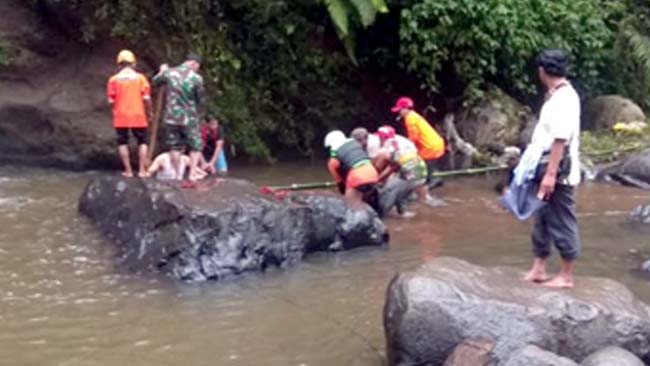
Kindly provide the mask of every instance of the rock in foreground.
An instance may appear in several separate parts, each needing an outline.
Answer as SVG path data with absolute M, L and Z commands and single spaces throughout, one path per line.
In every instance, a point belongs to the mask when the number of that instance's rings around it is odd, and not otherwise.
M 578 366 L 575 362 L 566 358 L 558 356 L 550 352 L 543 350 L 536 346 L 530 345 L 518 351 L 511 357 L 507 361 L 504 366 Z
M 580 366 L 645 366 L 644 363 L 633 354 L 625 350 L 618 347 L 607 347 L 591 355 L 585 360 L 581 364 Z
M 577 289 L 570 291 L 557 291 L 522 282 L 517 270 L 499 268 L 487 269 L 452 258 L 442 258 L 429 262 L 413 272 L 398 274 L 389 285 L 384 312 L 384 324 L 389 365 L 441 365 L 457 345 L 467 339 L 481 339 L 496 342 L 492 353 L 494 365 L 501 366 L 526 346 L 533 345 L 579 363 L 591 354 L 607 346 L 620 346 L 648 362 L 650 358 L 650 308 L 638 300 L 622 285 L 612 280 L 595 278 L 577 278 Z
M 386 227 L 373 211 L 367 206 L 352 208 L 336 195 L 293 194 L 282 200 L 260 195 L 252 183 L 236 180 L 206 180 L 191 188 L 184 188 L 179 184 L 161 182 L 153 180 L 125 179 L 114 177 L 105 177 L 91 180 L 80 198 L 79 210 L 94 222 L 105 235 L 119 245 L 120 262 L 135 270 L 143 269 L 164 273 L 185 281 L 217 280 L 229 275 L 262 270 L 270 266 L 285 266 L 300 261 L 306 254 L 317 251 L 345 250 L 360 246 L 378 246 L 386 243 L 388 238 Z
M 613 181 L 621 184 L 643 189 L 650 190 L 650 150 L 646 150 L 638 154 L 633 155 L 620 162 L 606 168 L 597 173 L 596 179 L 603 181 Z

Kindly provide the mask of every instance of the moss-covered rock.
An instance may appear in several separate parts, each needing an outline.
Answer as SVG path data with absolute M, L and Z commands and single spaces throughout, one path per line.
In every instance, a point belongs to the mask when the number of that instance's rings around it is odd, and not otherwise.
M 514 145 L 518 146 L 528 143 L 534 127 L 536 120 L 530 108 L 521 104 L 498 88 L 492 86 L 482 100 L 476 105 L 463 112 L 458 120 L 458 127 L 460 134 L 477 148 L 484 149 L 495 145 L 502 146 Z
M 634 102 L 621 96 L 615 95 L 603 95 L 595 98 L 586 103 L 582 116 L 582 128 L 585 130 L 608 130 L 618 123 L 644 122 L 647 119 L 642 109 Z

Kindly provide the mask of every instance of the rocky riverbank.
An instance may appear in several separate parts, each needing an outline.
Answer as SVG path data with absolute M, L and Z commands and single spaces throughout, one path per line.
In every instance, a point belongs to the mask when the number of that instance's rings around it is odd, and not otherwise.
M 607 355 L 591 356 L 607 347 L 614 346 L 627 350 L 633 358 L 650 362 L 650 307 L 637 300 L 628 289 L 615 281 L 599 278 L 578 278 L 576 289 L 569 291 L 557 291 L 522 282 L 518 272 L 505 268 L 483 268 L 454 258 L 438 258 L 411 272 L 398 274 L 389 285 L 384 312 L 384 324 L 389 364 L 393 366 L 420 365 L 443 365 L 456 347 L 466 342 L 481 342 L 479 347 L 473 347 L 473 353 L 482 352 L 490 365 L 504 366 L 525 365 L 574 365 L 587 359 L 606 358 Z M 470 363 L 454 363 L 451 365 L 469 365 Z M 601 363 L 585 363 L 589 365 L 604 365 Z M 637 365 L 632 362 L 619 365 Z

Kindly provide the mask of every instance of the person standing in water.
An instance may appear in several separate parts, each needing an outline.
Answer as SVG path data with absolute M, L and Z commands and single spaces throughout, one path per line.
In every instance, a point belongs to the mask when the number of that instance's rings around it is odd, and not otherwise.
M 579 138 L 580 134 L 580 98 L 567 78 L 569 59 L 568 54 L 562 50 L 549 49 L 544 51 L 538 56 L 537 61 L 539 79 L 546 90 L 546 100 L 541 110 L 538 123 L 532 136 L 531 145 L 540 147 L 548 156 L 548 164 L 539 187 L 538 198 L 545 200 L 549 203 L 536 214 L 532 237 L 534 260 L 533 265 L 524 280 L 541 283 L 545 286 L 559 288 L 572 288 L 574 284 L 573 273 L 574 263 L 580 252 L 580 243 L 578 225 L 576 217 L 575 188 L 580 182 Z M 562 266 L 558 275 L 547 282 L 546 261 L 550 254 L 552 243 L 558 250 L 562 258 Z M 570 167 L 567 177 L 558 177 L 562 159 L 570 159 Z
M 166 98 L 164 118 L 166 143 L 174 156 L 174 160 L 180 160 L 181 151 L 187 146 L 190 151 L 190 168 L 189 181 L 195 181 L 200 179 L 199 166 L 203 146 L 200 131 L 200 113 L 205 98 L 204 93 L 204 80 L 198 73 L 202 61 L 201 57 L 195 54 L 189 54 L 185 62 L 175 68 L 170 68 L 165 64 L 161 65 L 159 73 L 153 79 L 154 86 L 166 85 Z
M 407 136 L 417 147 L 420 157 L 425 161 L 427 168 L 426 182 L 428 186 L 432 181 L 432 175 L 436 168 L 436 164 L 437 160 L 443 157 L 446 150 L 445 141 L 429 123 L 419 114 L 414 109 L 414 103 L 412 99 L 408 97 L 401 97 L 396 102 L 391 111 L 398 114 L 403 121 L 407 132 Z
M 146 176 L 147 158 L 147 133 L 148 119 L 151 115 L 151 100 L 150 95 L 151 89 L 146 77 L 135 70 L 136 62 L 135 54 L 128 50 L 121 50 L 117 57 L 117 64 L 121 70 L 110 78 L 107 84 L 107 101 L 112 105 L 113 123 L 117 136 L 118 151 L 124 170 L 122 174 L 125 177 L 134 177 L 133 170 L 131 165 L 129 147 L 129 131 L 137 141 L 139 163 L 138 176 L 142 177 Z

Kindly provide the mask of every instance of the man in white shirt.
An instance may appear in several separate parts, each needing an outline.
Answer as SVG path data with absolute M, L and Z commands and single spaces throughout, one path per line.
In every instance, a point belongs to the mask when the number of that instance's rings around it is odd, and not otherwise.
M 576 217 L 575 188 L 580 182 L 579 138 L 580 134 L 580 103 L 579 96 L 566 77 L 569 60 L 567 53 L 561 50 L 545 50 L 537 58 L 538 73 L 541 82 L 547 90 L 546 100 L 541 110 L 540 117 L 532 138 L 531 144 L 538 146 L 548 154 L 548 165 L 540 183 L 538 198 L 548 201 L 548 205 L 539 211 L 536 215 L 532 238 L 535 259 L 532 268 L 524 278 L 529 281 L 541 283 L 545 286 L 559 288 L 572 288 L 574 284 L 573 277 L 573 265 L 580 252 L 580 243 L 578 225 Z M 551 251 L 551 244 L 555 245 L 563 259 L 560 273 L 552 279 L 547 281 L 546 268 L 546 261 Z M 563 173 L 562 168 L 566 169 L 568 165 L 564 159 L 570 159 L 570 169 Z

